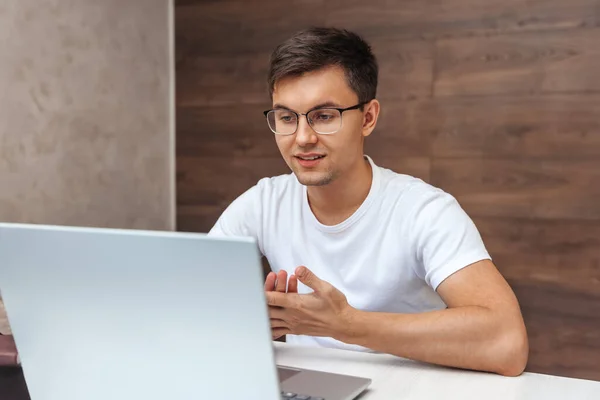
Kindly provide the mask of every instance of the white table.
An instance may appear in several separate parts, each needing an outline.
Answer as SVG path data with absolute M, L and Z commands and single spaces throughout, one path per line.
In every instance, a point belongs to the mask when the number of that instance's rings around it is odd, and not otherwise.
M 460 400 L 572 400 L 600 400 L 600 382 L 530 373 L 525 373 L 519 377 L 504 377 L 493 374 L 452 369 L 429 365 L 382 354 L 363 353 L 343 350 L 299 347 L 283 343 L 275 342 L 276 363 L 293 367 L 360 376 L 372 379 L 372 384 L 359 400 L 387 400 L 400 399 L 423 400 L 427 399 Z

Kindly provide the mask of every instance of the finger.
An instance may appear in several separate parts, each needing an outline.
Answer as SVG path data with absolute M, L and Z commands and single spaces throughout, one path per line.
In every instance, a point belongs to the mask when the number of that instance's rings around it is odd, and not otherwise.
M 314 273 L 304 266 L 301 266 L 296 269 L 295 274 L 298 280 L 315 291 L 318 292 L 324 289 L 325 282 L 318 278 Z
M 282 270 L 278 272 L 277 277 L 277 282 L 275 290 L 278 292 L 284 293 L 286 292 L 287 280 L 287 272 L 284 270 Z
M 298 280 L 296 276 L 295 275 L 291 275 L 289 279 L 288 286 L 288 293 L 297 293 L 298 291 Z
M 290 300 L 286 297 L 287 293 L 281 293 L 277 291 L 267 291 L 265 293 L 267 304 L 270 306 L 282 307 L 286 307 L 290 305 Z
M 288 323 L 283 320 L 279 319 L 270 319 L 271 328 L 273 329 L 280 328 L 284 328 L 289 329 Z
M 286 314 L 285 309 L 281 308 L 282 307 L 269 306 L 269 315 L 270 319 L 285 319 Z
M 291 333 L 288 329 L 284 328 L 277 328 L 271 330 L 272 334 L 272 339 L 275 340 L 287 334 Z
M 273 272 L 270 272 L 267 276 L 265 281 L 264 290 L 267 291 L 271 291 L 275 290 L 275 284 L 277 275 Z

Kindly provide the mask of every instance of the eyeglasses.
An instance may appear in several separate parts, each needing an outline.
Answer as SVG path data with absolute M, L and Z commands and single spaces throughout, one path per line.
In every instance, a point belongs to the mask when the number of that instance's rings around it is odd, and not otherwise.
M 356 105 L 345 108 L 336 108 L 330 107 L 320 108 L 312 110 L 307 113 L 300 113 L 287 109 L 281 108 L 264 111 L 269 127 L 274 134 L 281 135 L 291 135 L 296 132 L 299 124 L 300 116 L 304 114 L 308 123 L 316 133 L 325 135 L 335 133 L 341 129 L 342 125 L 342 112 L 358 109 L 369 102 L 363 102 Z

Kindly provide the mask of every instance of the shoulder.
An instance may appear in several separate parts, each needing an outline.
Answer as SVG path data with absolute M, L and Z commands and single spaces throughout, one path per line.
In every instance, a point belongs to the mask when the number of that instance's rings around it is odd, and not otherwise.
M 291 198 L 296 195 L 298 190 L 301 186 L 293 174 L 283 175 L 262 178 L 240 195 L 229 205 L 228 209 L 235 210 L 247 213 L 250 212 L 257 214 L 257 219 L 265 212 L 271 212 L 275 208 L 279 208 L 282 203 L 286 203 L 286 199 Z
M 266 194 L 270 194 L 274 193 L 276 194 L 285 192 L 291 188 L 294 188 L 300 184 L 292 173 L 275 176 L 263 178 L 259 180 L 255 186 L 261 193 Z
M 261 223 L 265 213 L 273 212 L 282 201 L 281 197 L 286 195 L 295 184 L 293 176 L 285 175 L 280 176 L 266 177 L 261 179 L 255 184 L 236 197 L 226 208 L 217 221 L 209 233 L 215 234 L 252 236 L 257 237 L 260 232 Z
M 381 176 L 381 200 L 383 205 L 382 209 L 390 214 L 399 227 L 406 230 L 406 234 L 416 239 L 421 235 L 445 229 L 458 229 L 462 226 L 471 225 L 472 221 L 454 196 L 442 189 L 413 176 L 399 173 L 380 167 L 379 172 Z
M 286 193 L 299 184 L 292 174 L 286 174 L 277 176 L 260 178 L 253 186 L 248 188 L 235 199 L 231 204 L 242 203 L 248 205 L 251 203 L 259 202 L 274 196 L 278 196 Z
M 286 199 L 297 195 L 302 189 L 294 174 L 285 174 L 277 176 L 267 177 L 260 179 L 252 189 L 254 193 L 254 198 L 264 207 L 271 207 L 271 202 L 276 202 L 281 203 Z
M 426 182 L 419 178 L 413 176 L 395 172 L 389 169 L 378 167 L 381 178 L 381 189 L 385 201 L 393 202 L 396 207 L 400 207 L 405 215 L 410 214 L 415 215 L 438 208 L 443 208 L 449 204 L 458 204 L 455 198 L 450 194 L 441 189 Z
M 435 290 L 441 282 L 453 273 L 466 266 L 481 260 L 490 258 L 480 235 L 474 223 L 453 195 L 418 178 L 383 170 L 385 187 L 385 201 L 394 201 L 394 213 L 399 218 L 395 219 L 407 246 L 411 248 L 416 257 L 415 272 Z

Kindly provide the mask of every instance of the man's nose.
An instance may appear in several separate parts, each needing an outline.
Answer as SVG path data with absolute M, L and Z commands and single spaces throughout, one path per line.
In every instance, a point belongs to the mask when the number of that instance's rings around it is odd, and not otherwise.
M 299 121 L 298 127 L 296 133 L 296 141 L 298 146 L 303 147 L 310 144 L 315 144 L 318 140 L 317 134 L 308 123 L 307 118 L 301 117 Z

